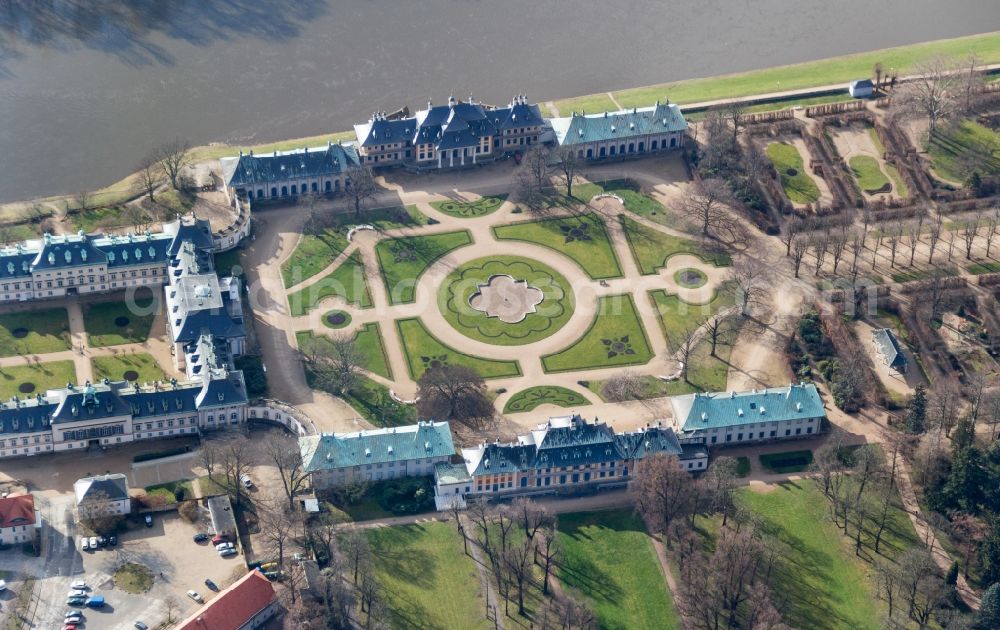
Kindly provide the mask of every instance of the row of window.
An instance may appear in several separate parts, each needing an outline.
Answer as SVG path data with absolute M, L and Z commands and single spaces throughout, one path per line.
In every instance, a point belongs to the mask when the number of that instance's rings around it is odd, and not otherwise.
M 612 145 L 609 147 L 601 146 L 596 154 L 596 158 L 599 159 L 611 156 L 639 153 L 640 154 L 646 151 L 645 141 L 640 141 L 637 146 L 634 142 L 628 144 Z M 578 150 L 578 159 L 595 159 L 595 152 L 593 148 L 588 148 L 585 153 L 583 149 Z M 652 141 L 650 147 L 650 151 L 655 151 L 668 148 L 667 141 L 665 138 L 661 143 L 657 140 Z M 677 148 L 677 138 L 670 138 L 669 144 L 669 148 Z
M 746 441 L 766 439 L 774 438 L 778 437 L 778 431 L 774 430 L 770 430 L 769 432 L 759 431 L 755 436 L 755 432 L 738 432 L 735 436 L 735 441 L 733 434 L 727 434 L 725 437 L 725 443 L 744 441 L 744 435 L 746 435 Z M 799 436 L 803 434 L 801 426 L 794 429 L 794 435 Z M 710 440 L 710 444 L 716 444 L 718 441 L 718 436 L 712 435 Z M 784 437 L 788 437 L 792 436 L 792 429 L 786 429 L 784 432 Z M 813 434 L 813 427 L 810 426 L 806 428 L 805 434 Z
M 303 182 L 300 186 L 295 184 L 270 187 L 270 195 L 265 194 L 265 188 L 250 189 L 246 191 L 248 199 L 259 199 L 298 196 L 299 194 L 316 193 L 320 193 L 320 186 L 318 182 L 311 182 L 310 186 Z M 323 188 L 322 192 L 327 193 L 341 192 L 340 180 L 325 180 L 323 183 Z M 350 179 L 345 181 L 345 190 L 350 190 Z

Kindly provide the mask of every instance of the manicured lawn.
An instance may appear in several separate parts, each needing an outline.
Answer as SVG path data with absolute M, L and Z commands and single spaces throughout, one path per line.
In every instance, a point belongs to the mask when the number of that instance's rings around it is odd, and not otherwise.
M 362 326 L 354 336 L 355 346 L 362 356 L 361 367 L 371 372 L 387 378 L 392 378 L 382 339 L 379 324 L 375 322 L 371 322 Z M 296 335 L 298 347 L 301 349 L 308 345 L 310 341 L 322 343 L 329 343 L 328 337 L 321 335 L 314 335 L 312 331 L 298 331 Z
M 169 503 L 176 502 L 178 492 L 182 493 L 185 499 L 193 498 L 192 480 L 183 480 L 150 485 L 145 488 L 147 494 L 164 494 L 166 499 L 166 493 L 170 495 Z
M 536 386 L 518 392 L 509 398 L 503 410 L 503 414 L 528 412 L 543 404 L 549 404 L 567 408 L 589 405 L 589 401 L 583 396 L 578 393 L 566 388 L 558 386 Z
M 681 340 L 688 329 L 694 329 L 701 326 L 716 313 L 733 305 L 735 298 L 735 287 L 725 282 L 717 290 L 710 301 L 705 304 L 691 304 L 681 299 L 676 295 L 661 289 L 650 291 L 649 295 L 668 346 L 672 351 L 676 351 Z
M 596 114 L 606 111 L 615 111 L 619 109 L 605 92 L 589 95 L 560 100 L 555 103 L 555 104 L 561 116 L 570 116 L 572 112 Z M 543 113 L 544 116 L 548 116 L 548 113 Z
M 776 453 L 763 454 L 759 455 L 759 460 L 762 465 L 771 472 L 780 474 L 800 472 L 806 470 L 813 460 L 813 455 L 811 450 L 798 450 Z
M 388 388 L 366 377 L 361 377 L 358 383 L 343 399 L 364 418 L 374 426 L 380 427 L 410 425 L 417 422 L 416 406 L 399 403 L 392 399 Z M 356 519 L 361 518 L 352 512 Z
M 431 202 L 430 205 L 437 210 L 452 217 L 461 218 L 478 218 L 491 214 L 500 208 L 508 196 L 507 195 L 486 196 L 474 201 L 439 201 Z
M 390 304 L 412 303 L 415 299 L 415 287 L 418 279 L 429 266 L 449 252 L 472 243 L 471 233 L 465 230 L 432 235 L 394 238 L 380 241 L 375 248 Z
M 873 157 L 862 155 L 850 157 L 849 164 L 853 174 L 862 190 L 867 193 L 872 194 L 883 192 L 887 192 L 891 187 L 888 179 L 881 169 L 877 160 Z
M 1000 262 L 990 261 L 991 262 L 978 263 L 967 266 L 967 271 L 972 274 L 979 275 L 989 273 L 995 273 L 1000 272 Z
M 646 364 L 654 357 L 631 294 L 615 296 L 605 296 L 598 300 L 596 316 L 588 329 L 576 342 L 559 352 L 541 357 L 545 372 L 558 372 Z
M 1000 135 L 987 127 L 971 120 L 966 120 L 957 125 L 949 127 L 940 126 L 929 143 L 928 150 L 931 157 L 934 170 L 943 177 L 955 182 L 964 183 L 972 173 L 965 159 L 971 155 L 978 155 L 981 166 L 980 175 L 986 176 L 1000 173 Z
M 376 573 L 391 611 L 393 628 L 492 628 L 493 624 L 485 619 L 485 603 L 480 588 L 480 580 L 473 560 L 463 552 L 463 542 L 452 523 L 421 523 L 410 525 L 376 528 L 365 530 L 375 563 Z
M 630 628 L 681 628 L 680 619 L 666 585 L 664 574 L 641 520 L 631 509 L 601 512 L 562 514 L 558 516 L 558 535 L 561 552 L 556 574 L 563 585 L 581 594 L 596 613 L 601 628 L 625 629 Z
M 843 93 L 803 98 L 792 98 L 773 101 L 747 106 L 744 111 L 749 114 L 780 111 L 797 107 L 803 107 L 853 101 L 854 99 L 845 90 Z M 693 112 L 687 109 L 683 113 L 689 122 L 699 121 L 705 119 L 708 113 L 708 109 L 699 109 Z
M 129 372 L 135 372 L 135 376 L 129 373 L 130 379 L 140 383 L 157 381 L 165 381 L 168 377 L 152 355 L 145 353 L 137 353 L 133 354 L 121 354 L 117 356 L 111 356 L 95 357 L 91 359 L 95 379 L 100 380 L 106 378 L 113 381 L 125 380 L 125 374 Z
M 370 225 L 381 231 L 406 227 L 413 227 L 427 224 L 428 219 L 414 204 L 404 207 L 398 206 L 365 210 L 359 218 L 353 213 L 343 213 L 328 218 L 329 225 L 320 234 L 304 234 L 298 246 L 291 256 L 282 265 L 282 273 L 285 287 L 289 288 L 322 271 L 348 246 L 347 234 L 352 227 L 363 224 Z
M 957 276 L 959 273 L 958 269 L 952 266 L 945 266 L 943 267 L 936 267 L 932 269 L 912 269 L 908 271 L 902 271 L 892 274 L 892 280 L 898 283 L 909 282 L 919 280 L 932 279 L 936 277 L 944 278 L 945 277 Z M 902 260 L 901 255 L 896 260 Z
M 881 62 L 885 68 L 895 67 L 901 76 L 912 73 L 915 64 L 939 55 L 963 58 L 974 53 L 985 63 L 1000 63 L 1000 34 L 989 33 L 966 37 L 928 42 L 802 63 L 727 75 L 692 79 L 614 92 L 615 99 L 624 108 L 650 106 L 657 100 L 669 96 L 671 102 L 688 103 L 843 83 L 845 87 L 850 80 L 870 76 L 875 63 Z M 582 106 L 592 113 L 616 108 L 605 93 L 556 101 L 555 105 L 563 116 L 568 116 L 572 110 L 580 111 Z
M 152 586 L 154 578 L 152 570 L 144 565 L 130 562 L 122 565 L 116 570 L 113 577 L 115 586 L 129 593 L 136 594 L 146 593 Z
M 673 228 L 678 228 L 678 217 L 670 210 L 665 207 L 658 201 L 649 195 L 642 193 L 640 185 L 635 181 L 628 179 L 620 179 L 600 182 L 592 185 L 598 187 L 603 192 L 614 194 L 622 198 L 625 208 L 629 211 L 651 220 Z M 577 187 L 574 187 L 574 191 L 578 196 Z
M 843 628 L 879 628 L 883 604 L 875 600 L 871 574 L 871 566 L 854 553 L 853 540 L 848 540 L 829 518 L 829 504 L 811 480 L 783 483 L 769 492 L 738 491 L 737 500 L 762 520 L 764 530 L 771 540 L 777 561 L 774 590 L 785 594 L 786 609 L 783 620 L 793 627 L 826 629 Z M 899 507 L 898 498 L 894 502 L 880 552 L 893 559 L 904 548 L 919 543 L 906 514 Z M 866 556 L 874 555 L 871 531 L 862 536 Z
M 465 354 L 444 344 L 431 334 L 417 318 L 396 320 L 396 325 L 401 338 L 411 377 L 418 380 L 427 369 L 447 364 L 454 365 L 462 365 L 472 368 L 485 379 L 518 376 L 522 375 L 520 365 L 515 361 L 501 361 Z
M 669 258 L 674 255 L 683 253 L 695 255 L 704 261 L 717 266 L 727 266 L 731 264 L 731 257 L 724 252 L 711 252 L 694 240 L 664 233 L 646 226 L 622 214 L 619 218 L 635 262 L 640 272 L 645 275 L 655 274 L 666 265 Z
M 39 393 L 44 394 L 48 389 L 64 387 L 68 383 L 78 384 L 73 362 L 68 360 L 43 363 L 39 365 L 6 367 L 0 368 L 0 400 L 7 400 L 16 395 L 22 399 Z M 29 391 L 22 391 L 29 389 L 26 384 L 33 384 L 34 388 Z
M 575 305 L 574 294 L 567 279 L 550 267 L 537 261 L 515 256 L 492 256 L 471 261 L 457 268 L 448 277 L 439 290 L 439 302 L 442 314 L 451 325 L 470 338 L 497 345 L 518 345 L 536 342 L 558 331 L 572 315 Z M 487 284 L 495 275 L 509 275 L 517 281 L 526 281 L 529 286 L 542 291 L 542 301 L 520 321 L 506 324 L 495 313 L 491 316 L 470 306 L 470 298 L 480 291 L 480 285 Z
M 67 311 L 62 308 L 51 308 L 0 315 L 0 356 L 10 356 L 51 353 L 70 349 L 69 325 Z
M 99 347 L 144 342 L 148 337 L 156 313 L 153 297 L 135 300 L 135 309 L 131 309 L 127 303 L 120 301 L 91 303 L 84 306 L 84 324 L 88 337 L 89 345 Z
M 790 200 L 796 203 L 811 203 L 817 201 L 820 196 L 818 187 L 809 174 L 805 172 L 805 168 L 802 157 L 795 146 L 781 142 L 772 142 L 765 147 L 767 155 L 778 172 L 783 189 Z
M 313 284 L 288 296 L 290 312 L 293 317 L 304 315 L 327 297 L 340 297 L 349 303 L 363 309 L 372 307 L 372 299 L 366 279 L 364 267 L 360 252 L 355 251 L 332 272 Z
M 552 249 L 565 255 L 574 261 L 593 279 L 619 278 L 623 275 L 618 261 L 602 221 L 596 214 L 583 214 L 577 216 L 552 218 L 511 224 L 492 228 L 496 238 L 522 241 L 536 244 Z

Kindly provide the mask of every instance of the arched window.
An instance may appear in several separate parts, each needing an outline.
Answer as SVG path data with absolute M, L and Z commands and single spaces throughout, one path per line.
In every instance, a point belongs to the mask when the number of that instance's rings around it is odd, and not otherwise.
M 332 185 L 330 180 L 326 180 L 325 185 L 325 192 L 331 192 L 332 188 Z
M 297 195 L 297 186 L 293 184 L 292 186 L 291 184 L 291 193 L 293 196 Z
M 316 182 L 312 182 L 311 184 L 311 188 L 312 192 L 318 192 L 318 183 Z
M 599 157 L 601 158 L 605 157 L 606 153 L 606 147 L 600 147 L 599 152 Z
M 254 195 L 254 194 L 253 190 L 248 190 L 247 193 L 247 198 L 249 199 L 253 199 Z
M 282 186 L 281 189 L 281 196 L 283 197 L 288 196 L 288 187 L 286 186 Z
M 625 144 L 621 144 L 619 150 L 620 154 L 625 154 Z
M 644 152 L 645 148 L 645 143 L 641 141 L 638 145 L 638 152 L 640 153 Z
M 651 149 L 652 151 L 656 151 L 658 146 L 658 142 L 657 140 L 653 140 L 651 144 Z
M 278 191 L 277 187 L 272 187 L 271 190 L 271 197 L 277 197 L 278 195 Z
M 260 199 L 264 197 L 264 189 L 258 189 L 257 192 L 257 198 Z
M 613 156 L 616 155 L 616 148 L 615 146 L 611 146 L 610 148 L 609 155 Z
M 592 159 L 593 157 L 593 148 L 589 148 L 588 147 L 586 156 L 588 159 Z
M 628 148 L 628 152 L 630 153 L 634 153 L 635 151 L 635 144 L 633 143 L 629 143 Z
M 671 138 L 670 145 L 671 149 L 672 148 L 676 147 L 676 138 L 674 137 L 675 138 Z
M 578 159 L 583 159 L 584 157 L 584 152 L 582 149 L 578 151 Z

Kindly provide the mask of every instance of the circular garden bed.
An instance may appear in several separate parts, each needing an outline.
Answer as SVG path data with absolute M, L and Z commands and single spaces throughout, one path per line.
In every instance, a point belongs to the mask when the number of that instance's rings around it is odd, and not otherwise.
M 24 382 L 18 385 L 18 391 L 23 394 L 29 394 L 34 392 L 36 388 L 35 384 L 31 382 Z
M 706 274 L 700 270 L 693 268 L 684 268 L 679 270 L 674 274 L 674 278 L 677 284 L 685 288 L 689 288 L 693 289 L 702 287 L 706 284 L 708 279 Z
M 125 370 L 122 375 L 123 379 L 130 382 L 135 381 L 139 378 L 138 372 L 134 370 Z
M 351 315 L 345 311 L 335 310 L 324 314 L 322 320 L 325 326 L 334 329 L 341 329 L 347 326 L 351 323 Z
M 446 320 L 459 331 L 472 339 L 498 345 L 522 345 L 536 342 L 551 335 L 561 328 L 572 315 L 575 305 L 574 294 L 567 279 L 546 264 L 515 255 L 476 259 L 458 267 L 448 276 L 439 289 L 438 303 Z M 518 322 L 510 323 L 472 307 L 470 301 L 494 276 L 508 275 L 516 282 L 523 281 L 542 292 L 542 300 Z
M 11 333 L 14 338 L 21 339 L 26 337 L 29 333 L 28 329 L 21 327 L 14 329 Z
M 114 321 L 115 326 L 120 327 L 118 328 L 123 328 L 129 325 L 130 321 L 129 317 L 123 316 L 117 316 Z

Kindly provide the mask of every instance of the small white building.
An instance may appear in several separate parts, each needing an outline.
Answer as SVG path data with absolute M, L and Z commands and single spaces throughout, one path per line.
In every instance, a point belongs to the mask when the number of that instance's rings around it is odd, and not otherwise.
M 756 443 L 812 436 L 821 430 L 826 411 L 814 384 L 799 383 L 785 387 L 737 392 L 698 393 L 671 397 L 670 402 L 673 412 L 673 420 L 681 438 L 687 441 L 699 441 L 708 446 L 717 446 Z
M 849 94 L 855 98 L 871 98 L 874 93 L 874 83 L 869 79 L 863 79 L 861 80 L 851 81 L 849 85 Z
M 119 473 L 81 478 L 74 483 L 74 491 L 77 508 L 90 514 L 107 516 L 114 515 L 128 515 L 131 511 L 131 503 L 128 492 L 128 484 L 126 475 Z
M 35 510 L 33 496 L 29 494 L 10 494 L 0 499 L 0 545 L 12 545 L 33 541 L 36 528 L 40 526 L 40 517 Z

